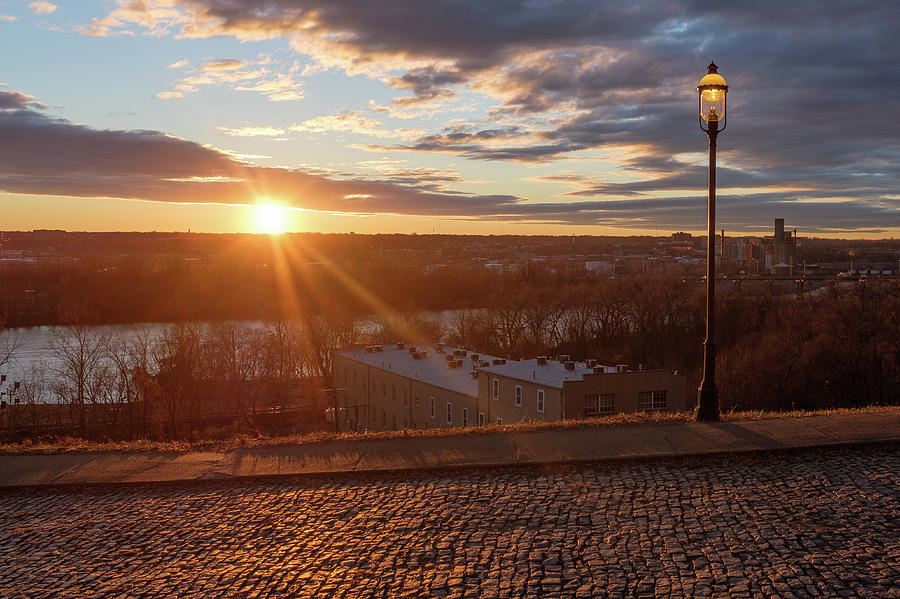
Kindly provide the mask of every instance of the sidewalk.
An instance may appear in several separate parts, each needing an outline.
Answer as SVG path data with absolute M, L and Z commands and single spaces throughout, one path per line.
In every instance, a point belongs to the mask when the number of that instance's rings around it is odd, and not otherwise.
M 260 447 L 224 452 L 168 453 L 155 452 L 40 455 L 0 455 L 0 487 L 49 485 L 111 484 L 224 479 L 242 477 L 405 470 L 581 462 L 706 455 L 896 441 L 900 441 L 900 407 L 886 411 L 812 416 L 706 424 L 702 423 L 595 428 L 394 439 L 362 439 L 313 445 Z

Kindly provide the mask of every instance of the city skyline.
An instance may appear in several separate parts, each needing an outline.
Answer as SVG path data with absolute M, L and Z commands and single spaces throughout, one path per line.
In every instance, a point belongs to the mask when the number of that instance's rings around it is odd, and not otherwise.
M 0 47 L 11 60 L 0 77 L 0 204 L 4 229 L 137 230 L 224 232 L 294 231 L 506 234 L 665 235 L 675 231 L 702 232 L 706 221 L 706 137 L 697 127 L 695 85 L 713 58 L 730 84 L 728 130 L 719 138 L 718 227 L 734 235 L 767 232 L 774 217 L 808 236 L 887 238 L 900 234 L 896 163 L 900 162 L 896 12 L 878 1 L 826 6 L 811 2 L 710 5 L 704 2 L 595 3 L 591 2 L 393 2 L 386 6 L 345 2 L 154 0 L 143 2 L 33 2 L 0 0 Z

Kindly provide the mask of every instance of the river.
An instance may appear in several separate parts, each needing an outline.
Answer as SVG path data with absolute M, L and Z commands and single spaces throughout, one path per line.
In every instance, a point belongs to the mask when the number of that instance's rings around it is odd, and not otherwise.
M 0 368 L 0 374 L 6 375 L 6 381 L 0 384 L 0 398 L 8 401 L 8 393 L 16 381 L 26 381 L 33 380 L 43 371 L 47 383 L 51 382 L 60 368 L 60 360 L 54 356 L 51 347 L 53 339 L 66 335 L 66 326 L 39 326 L 35 327 L 8 329 L 0 333 L 0 360 L 7 353 L 6 349 L 14 346 L 15 350 L 9 362 Z M 152 342 L 158 340 L 173 323 L 143 323 L 139 324 L 106 325 L 89 327 L 94 334 L 129 340 L 133 340 L 142 335 Z M 452 316 L 452 310 L 442 312 L 424 312 L 415 316 L 437 320 L 446 326 Z M 377 317 L 365 317 L 359 320 L 362 333 L 372 332 L 377 326 Z M 253 320 L 234 323 L 252 328 L 261 328 L 266 325 L 263 321 Z M 56 398 L 51 393 L 47 393 L 47 401 L 55 402 Z M 197 323 L 203 325 L 214 323 Z

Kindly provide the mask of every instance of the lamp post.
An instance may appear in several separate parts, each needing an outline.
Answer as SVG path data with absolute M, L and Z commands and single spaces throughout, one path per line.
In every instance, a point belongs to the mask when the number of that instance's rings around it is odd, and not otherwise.
M 700 128 L 708 135 L 709 145 L 707 264 L 707 278 L 706 335 L 704 343 L 704 354 L 703 377 L 698 393 L 698 401 L 695 411 L 695 418 L 699 421 L 715 421 L 719 420 L 718 393 L 715 383 L 715 240 L 716 158 L 717 135 L 726 127 L 726 98 L 728 87 L 724 78 L 718 74 L 717 65 L 712 61 L 708 67 L 708 72 L 700 81 L 698 87 L 698 120 Z

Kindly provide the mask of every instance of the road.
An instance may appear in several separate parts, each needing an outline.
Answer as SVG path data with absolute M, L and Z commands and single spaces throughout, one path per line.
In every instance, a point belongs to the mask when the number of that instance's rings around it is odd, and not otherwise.
M 0 597 L 601 597 L 900 597 L 900 448 L 896 444 L 797 452 L 622 464 L 357 475 L 119 487 L 54 488 L 0 491 Z

